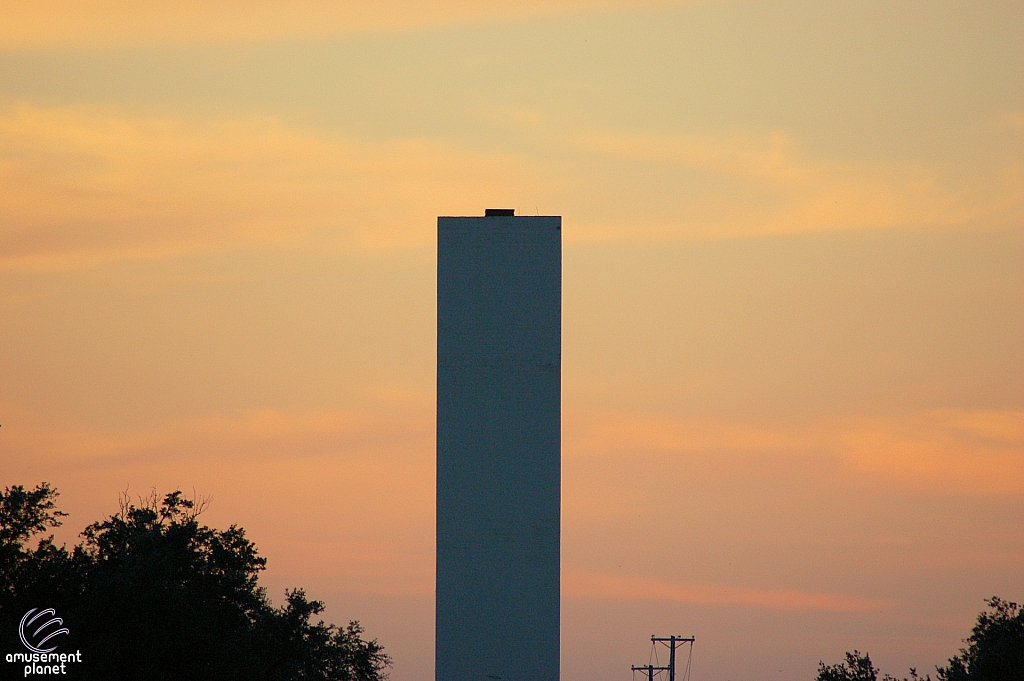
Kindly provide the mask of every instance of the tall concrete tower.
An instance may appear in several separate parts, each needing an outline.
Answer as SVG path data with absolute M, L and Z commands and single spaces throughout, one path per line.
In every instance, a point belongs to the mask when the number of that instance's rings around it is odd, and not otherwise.
M 439 217 L 438 224 L 437 401 L 437 543 L 435 681 L 559 681 L 560 513 L 561 217 L 514 217 L 512 210 L 488 209 L 485 217 Z

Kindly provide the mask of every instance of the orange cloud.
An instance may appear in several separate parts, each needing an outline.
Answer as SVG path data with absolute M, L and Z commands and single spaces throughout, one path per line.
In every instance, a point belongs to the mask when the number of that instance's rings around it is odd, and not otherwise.
M 48 47 L 100 47 L 180 43 L 277 40 L 304 37 L 328 36 L 367 30 L 390 30 L 477 21 L 513 21 L 539 16 L 666 4 L 666 0 L 645 0 L 629 2 L 622 0 L 460 0 L 401 0 L 384 3 L 362 1 L 298 0 L 206 0 L 185 3 L 168 0 L 149 0 L 143 3 L 128 3 L 112 0 L 7 0 L 0 11 L 0 48 L 17 49 Z
M 925 168 L 808 160 L 788 137 L 620 137 L 605 135 L 551 142 L 580 145 L 596 153 L 638 159 L 653 172 L 672 164 L 731 179 L 729 188 L 689 197 L 663 192 L 619 202 L 622 175 L 594 174 L 590 168 L 505 153 L 479 153 L 427 138 L 365 141 L 322 130 L 312 131 L 268 117 L 155 117 L 87 106 L 42 107 L 19 103 L 0 110 L 0 237 L 5 243 L 0 269 L 80 268 L 117 260 L 166 258 L 184 254 L 272 247 L 384 249 L 428 246 L 434 241 L 433 224 L 438 214 L 464 214 L 469 206 L 550 204 L 561 195 L 559 212 L 574 216 L 566 230 L 566 242 L 710 239 L 798 231 L 884 227 L 992 227 L 1024 218 L 1024 165 L 1008 167 L 988 183 L 989 193 L 970 187 L 946 188 Z M 509 114 L 543 127 L 542 113 L 516 110 Z
M 808 461 L 827 461 L 869 479 L 900 486 L 949 494 L 988 495 L 1024 495 L 1024 412 L 1009 410 L 927 410 L 883 417 L 833 418 L 811 423 L 782 423 L 759 425 L 665 415 L 624 413 L 568 414 L 566 420 L 566 460 L 579 471 L 620 461 L 627 451 L 632 461 L 647 461 L 669 470 L 679 469 L 679 475 L 692 474 L 693 457 L 715 456 L 715 466 L 700 469 L 702 475 L 719 479 L 760 464 Z M 615 498 L 604 486 L 615 483 L 605 479 L 594 492 L 594 505 L 580 498 L 582 508 L 600 507 L 597 498 Z
M 1024 495 L 1024 412 L 1008 410 L 935 410 L 915 414 L 903 419 L 852 420 L 836 434 L 836 448 L 851 467 L 870 476 L 955 493 Z
M 269 575 L 280 588 L 325 579 L 360 593 L 429 594 L 433 586 L 433 422 L 430 411 L 411 409 L 401 404 L 376 405 L 376 409 L 297 412 L 253 411 L 166 423 L 154 427 L 120 431 L 74 428 L 4 405 L 2 437 L 4 484 L 34 485 L 46 479 L 61 492 L 60 507 L 72 514 L 57 534 L 58 541 L 72 542 L 87 523 L 116 512 L 119 493 L 147 495 L 152 488 L 162 494 L 175 489 L 213 498 L 204 520 L 216 527 L 243 526 L 269 562 Z
M 594 226 L 590 236 L 600 231 L 608 238 L 714 238 L 843 229 L 970 227 L 997 228 L 1015 226 L 1024 219 L 1024 168 L 1019 163 L 993 164 L 983 178 L 955 180 L 923 164 L 886 161 L 862 162 L 815 158 L 786 133 L 776 132 L 767 135 L 723 134 L 630 135 L 595 133 L 574 137 L 569 143 L 598 154 L 666 166 L 692 169 L 736 184 L 726 192 L 678 199 L 672 211 L 679 217 L 653 219 L 641 230 L 632 225 L 627 233 L 618 225 Z
M 432 242 L 435 215 L 462 212 L 465 206 L 486 206 L 539 182 L 538 173 L 515 157 L 467 153 L 441 143 L 416 139 L 365 143 L 328 134 L 313 135 L 268 118 L 189 119 L 135 116 L 88 107 L 41 108 L 22 104 L 0 111 L 0 238 L 5 242 L 0 268 L 73 268 L 122 259 L 160 258 L 188 253 L 301 243 L 315 237 L 318 249 L 345 244 L 367 249 Z
M 6 409 L 5 456 L 9 462 L 48 462 L 66 468 L 91 468 L 151 460 L 171 461 L 185 459 L 198 453 L 226 462 L 278 459 L 291 460 L 308 457 L 343 456 L 353 459 L 378 456 L 385 451 L 390 458 L 405 456 L 410 452 L 431 451 L 433 446 L 433 421 L 428 410 L 390 409 L 384 408 L 290 413 L 272 410 L 242 411 L 231 414 L 214 414 L 186 421 L 171 421 L 149 428 L 112 430 L 74 429 L 16 409 Z
M 72 428 L 8 406 L 3 407 L 4 474 L 8 485 L 49 480 L 64 492 L 73 516 L 62 539 L 69 542 L 85 522 L 112 512 L 116 495 L 128 486 L 133 493 L 196 486 L 198 493 L 214 495 L 210 523 L 244 525 L 269 558 L 277 580 L 324 576 L 357 593 L 430 594 L 433 574 L 433 418 L 430 404 L 401 396 L 399 400 L 360 408 L 295 412 L 275 410 L 243 411 L 126 430 Z M 701 504 L 710 504 L 743 537 L 752 509 L 730 509 L 730 494 L 742 497 L 771 487 L 778 495 L 788 483 L 810 491 L 840 485 L 882 484 L 901 490 L 922 489 L 941 494 L 1024 495 L 1024 412 L 991 410 L 941 410 L 886 417 L 765 425 L 618 412 L 566 414 L 564 440 L 564 522 L 567 536 L 583 537 L 594 526 L 614 535 L 619 520 L 679 514 L 678 483 L 665 493 L 665 481 L 701 480 Z M 889 601 L 859 596 L 708 581 L 678 582 L 654 574 L 610 575 L 572 568 L 571 563 L 595 559 L 587 546 L 567 546 L 566 596 L 583 599 L 723 604 L 780 610 L 867 611 L 888 608 Z M 861 539 L 865 545 L 905 546 L 907 539 L 890 533 Z M 805 539 L 788 550 L 799 551 Z
M 569 422 L 573 424 L 572 451 L 584 456 L 589 452 L 639 448 L 654 455 L 666 452 L 695 451 L 776 451 L 780 449 L 806 449 L 814 446 L 818 440 L 813 433 L 755 425 L 718 422 L 710 419 L 680 418 L 665 415 L 645 413 L 635 414 L 619 412 L 589 416 L 577 414 Z
M 796 589 L 768 590 L 731 585 L 678 583 L 623 575 L 603 575 L 575 572 L 564 575 L 562 593 L 569 598 L 634 602 L 643 601 L 748 606 L 773 610 L 796 611 L 867 612 L 891 608 L 894 604 L 889 600 L 865 598 L 846 595 L 807 592 Z

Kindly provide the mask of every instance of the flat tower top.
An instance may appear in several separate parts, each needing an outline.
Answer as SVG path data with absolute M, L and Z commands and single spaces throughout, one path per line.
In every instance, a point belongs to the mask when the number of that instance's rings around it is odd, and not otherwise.
M 512 217 L 515 213 L 514 209 L 494 208 L 485 209 L 485 217 Z

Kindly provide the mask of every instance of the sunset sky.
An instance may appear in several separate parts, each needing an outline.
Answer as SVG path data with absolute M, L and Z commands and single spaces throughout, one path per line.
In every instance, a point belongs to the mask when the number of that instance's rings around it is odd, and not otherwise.
M 437 215 L 481 215 L 488 206 L 563 217 L 563 396 L 562 673 L 564 681 L 631 681 L 630 664 L 647 664 L 651 634 L 695 634 L 693 681 L 812 680 L 818 665 L 857 647 L 886 672 L 928 671 L 955 653 L 989 595 L 1024 600 L 1024 4 L 1017 0 L 638 1 L 582 0 L 225 1 L 3 0 L 0 11 L 0 485 L 52 483 L 70 516 L 57 536 L 70 544 L 87 524 L 117 510 L 118 495 L 180 490 L 212 498 L 207 524 L 241 524 L 269 562 L 263 581 L 276 603 L 294 585 L 325 601 L 331 621 L 360 620 L 394 658 L 393 681 L 433 679 L 435 247 Z

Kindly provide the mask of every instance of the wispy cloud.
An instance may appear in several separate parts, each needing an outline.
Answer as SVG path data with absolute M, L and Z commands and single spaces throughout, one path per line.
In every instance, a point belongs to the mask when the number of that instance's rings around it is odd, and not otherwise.
M 836 449 L 853 468 L 872 477 L 895 481 L 918 488 L 923 486 L 951 493 L 1024 495 L 1024 412 L 1011 410 L 935 410 L 915 414 L 904 419 L 857 419 L 846 422 L 836 433 Z
M 219 414 L 134 429 L 75 428 L 9 405 L 0 405 L 4 419 L 2 431 L 3 484 L 33 485 L 48 480 L 62 493 L 61 508 L 72 513 L 57 534 L 58 541 L 75 542 L 77 533 L 88 523 L 115 512 L 119 493 L 147 495 L 152 488 L 161 494 L 177 488 L 214 500 L 203 520 L 215 527 L 240 524 L 268 559 L 271 580 L 282 587 L 326 578 L 350 591 L 365 593 L 412 594 L 430 593 L 433 571 L 433 425 L 429 410 L 409 409 L 406 404 L 377 404 L 375 409 L 303 411 L 268 410 Z
M 728 182 L 714 191 L 664 192 L 626 197 L 618 184 L 623 175 L 521 154 L 473 151 L 435 139 L 362 140 L 329 131 L 302 128 L 275 118 L 251 116 L 147 116 L 119 109 L 84 106 L 44 107 L 23 103 L 0 108 L 0 240 L 0 268 L 43 269 L 78 268 L 124 259 L 150 259 L 247 248 L 280 247 L 380 249 L 430 246 L 437 214 L 464 214 L 467 206 L 549 203 L 559 194 L 562 212 L 573 215 L 566 231 L 567 242 L 697 240 L 804 231 L 890 227 L 997 227 L 1024 217 L 1024 166 L 1007 167 L 974 186 L 946 186 L 928 168 L 811 159 L 784 133 L 765 137 L 679 136 L 660 138 L 598 134 L 554 142 L 647 165 L 643 173 L 662 173 L 666 167 L 684 167 Z M 542 123 L 542 113 L 526 109 L 508 114 Z
M 221 518 L 251 528 L 278 572 L 295 577 L 328 574 L 360 593 L 428 594 L 431 582 L 433 487 L 433 423 L 430 405 L 398 402 L 364 408 L 308 411 L 243 411 L 164 423 L 147 428 L 108 430 L 69 427 L 8 406 L 2 409 L 5 475 L 10 484 L 51 480 L 61 489 L 73 481 L 70 509 L 83 519 L 110 512 L 115 495 L 131 482 L 133 491 L 194 485 L 218 499 L 212 523 Z M 716 522 L 750 525 L 760 506 L 793 488 L 815 500 L 827 488 L 849 495 L 866 485 L 944 495 L 1024 495 L 1024 412 L 991 410 L 941 410 L 886 417 L 765 425 L 627 412 L 568 413 L 565 422 L 564 522 L 570 542 L 564 587 L 565 596 L 578 599 L 720 604 L 776 610 L 866 612 L 891 607 L 889 600 L 794 586 L 763 587 L 746 579 L 723 584 L 713 579 L 674 580 L 649 567 L 634 566 L 624 575 L 571 566 L 596 560 L 590 549 L 577 544 L 592 527 L 602 527 L 605 536 L 624 531 L 618 520 L 643 523 L 637 518 L 677 516 L 694 501 L 665 490 L 665 480 L 700 480 L 699 505 L 723 517 Z M 915 543 L 889 526 L 868 530 L 856 540 L 864 551 L 910 550 Z M 848 542 L 849 527 L 833 537 L 787 538 L 787 552 L 820 552 L 819 541 Z M 1017 552 L 986 557 L 1001 563 L 1020 559 Z M 74 497 L 83 486 L 92 490 L 87 504 Z M 736 501 L 752 495 L 751 508 L 735 508 Z M 106 490 L 105 505 L 97 506 L 98 490 Z
M 608 464 L 645 461 L 692 476 L 697 473 L 713 481 L 766 466 L 775 469 L 787 461 L 800 471 L 806 485 L 828 484 L 826 480 L 813 478 L 828 474 L 821 466 L 831 467 L 833 476 L 850 474 L 903 489 L 928 490 L 938 494 L 969 495 L 1024 495 L 1024 412 L 1013 410 L 945 410 L 925 410 L 888 416 L 825 418 L 812 422 L 779 422 L 767 425 L 667 415 L 612 412 L 598 414 L 570 413 L 566 419 L 566 458 L 581 475 L 601 462 Z M 590 488 L 595 497 L 616 498 L 607 489 Z M 693 467 L 708 457 L 713 457 L 714 465 Z M 598 487 L 614 484 L 614 476 L 606 476 Z M 583 508 L 591 508 L 584 498 L 579 501 Z M 630 452 L 627 462 L 623 452 Z
M 185 3 L 168 0 L 152 0 L 142 3 L 127 3 L 110 0 L 46 0 L 35 2 L 8 0 L 0 10 L 0 49 L 55 47 L 91 47 L 96 48 L 177 43 L 261 41 L 337 35 L 359 31 L 380 31 L 479 21 L 508 21 L 540 16 L 666 4 L 673 4 L 668 0 L 499 0 L 402 0 L 384 3 L 364 1 L 330 2 L 323 0 L 254 0 L 246 3 L 238 0 L 207 0 Z
M 589 600 L 606 600 L 632 602 L 643 601 L 744 606 L 774 610 L 793 611 L 867 612 L 887 609 L 893 606 L 892 601 L 847 595 L 809 592 L 797 589 L 758 589 L 739 585 L 673 582 L 626 575 L 606 575 L 576 572 L 565 575 L 563 579 L 563 594 L 570 598 Z
M 73 268 L 120 259 L 159 258 L 181 254 L 304 242 L 315 236 L 318 249 L 345 244 L 365 249 L 411 244 L 424 245 L 432 240 L 435 215 L 467 205 L 480 206 L 538 180 L 518 157 L 468 153 L 434 141 L 415 139 L 369 142 L 301 131 L 272 118 L 200 118 L 147 117 L 82 106 L 45 108 L 22 104 L 0 111 L 0 236 L 6 245 L 0 256 L 0 268 Z
M 627 233 L 615 224 L 604 227 L 608 238 L 715 238 L 830 230 L 891 228 L 974 227 L 992 228 L 1012 226 L 1024 219 L 1024 168 L 1015 162 L 990 167 L 984 176 L 958 180 L 924 164 L 882 160 L 854 162 L 837 158 L 816 157 L 788 133 L 778 131 L 768 134 L 695 134 L 637 135 L 597 132 L 575 136 L 568 142 L 596 154 L 659 166 L 686 169 L 717 180 L 721 188 L 696 195 L 681 191 L 674 203 L 666 201 L 661 214 L 642 228 L 632 227 Z
M 133 429 L 90 429 L 68 426 L 23 410 L 6 408 L 5 458 L 12 466 L 17 463 L 43 462 L 66 469 L 89 469 L 140 464 L 149 461 L 186 461 L 195 456 L 235 464 L 240 461 L 269 460 L 294 460 L 312 457 L 342 457 L 352 460 L 383 457 L 395 461 L 431 451 L 433 443 L 433 423 L 428 409 L 376 408 L 297 412 L 270 410 L 240 411 L 227 414 L 212 414 L 195 419 L 169 421 L 152 426 Z

